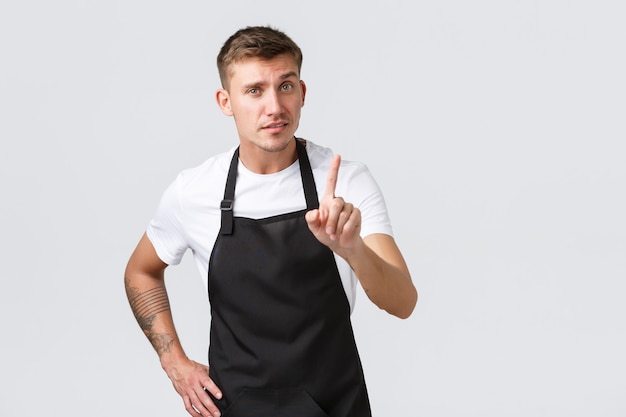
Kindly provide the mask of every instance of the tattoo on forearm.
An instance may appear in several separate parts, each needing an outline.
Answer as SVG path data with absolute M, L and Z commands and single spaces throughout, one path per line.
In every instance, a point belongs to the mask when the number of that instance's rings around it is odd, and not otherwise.
M 145 319 L 147 318 L 151 320 L 157 314 L 170 308 L 166 291 L 164 287 L 155 287 L 153 289 L 137 294 L 131 302 L 131 306 L 135 315 L 139 319 Z M 151 322 L 146 325 L 151 327 Z
M 170 310 L 169 301 L 165 287 L 161 286 L 142 292 L 140 292 L 137 288 L 129 286 L 128 280 L 126 280 L 126 289 L 130 305 L 134 315 L 141 328 L 159 355 L 169 351 L 174 340 L 172 336 L 166 333 L 155 333 L 153 329 L 153 323 L 156 317 L 159 313 Z

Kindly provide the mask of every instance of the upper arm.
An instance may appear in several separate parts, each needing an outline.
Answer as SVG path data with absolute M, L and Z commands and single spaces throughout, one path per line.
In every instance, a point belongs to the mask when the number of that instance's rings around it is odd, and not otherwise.
M 126 277 L 130 279 L 130 275 L 139 274 L 147 275 L 153 277 L 162 277 L 164 271 L 168 265 L 160 259 L 154 247 L 145 233 L 144 233 L 128 262 L 126 269 Z

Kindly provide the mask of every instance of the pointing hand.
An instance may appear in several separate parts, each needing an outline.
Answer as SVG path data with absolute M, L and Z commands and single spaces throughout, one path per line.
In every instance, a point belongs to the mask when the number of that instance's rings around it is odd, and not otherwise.
M 311 231 L 319 241 L 341 256 L 345 256 L 346 252 L 351 250 L 360 237 L 361 217 L 360 210 L 349 203 L 344 201 L 344 199 L 335 195 L 337 181 L 341 159 L 340 155 L 335 155 L 332 159 L 328 173 L 325 190 L 320 201 L 319 209 L 309 211 L 306 215 L 306 220 Z

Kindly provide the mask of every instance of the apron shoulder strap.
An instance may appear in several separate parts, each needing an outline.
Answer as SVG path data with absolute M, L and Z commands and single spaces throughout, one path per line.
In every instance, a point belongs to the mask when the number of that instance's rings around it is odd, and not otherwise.
M 319 201 L 311 166 L 305 147 L 300 139 L 296 139 L 296 144 L 300 166 L 300 171 L 302 179 L 306 202 L 308 210 L 317 209 L 319 206 Z
M 228 235 L 232 234 L 233 224 L 233 207 L 235 187 L 237 172 L 237 167 L 239 156 L 239 148 L 238 146 L 232 157 L 225 188 L 224 197 L 220 204 L 221 216 L 221 226 L 220 233 L 224 235 Z

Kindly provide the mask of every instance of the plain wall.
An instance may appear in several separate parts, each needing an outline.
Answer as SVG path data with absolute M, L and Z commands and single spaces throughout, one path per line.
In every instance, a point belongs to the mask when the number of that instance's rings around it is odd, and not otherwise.
M 398 241 L 421 297 L 413 316 L 403 322 L 375 308 L 360 290 L 353 319 L 375 416 L 463 417 L 468 416 L 626 416 L 626 307 L 623 300 L 626 289 L 626 127 L 625 7 L 621 1 L 363 1 L 266 2 L 33 0 L 0 4 L 0 255 L 3 268 L 0 295 L 1 356 L 0 416 L 187 416 L 184 408 L 128 307 L 122 283 L 125 264 L 155 210 L 162 192 L 178 172 L 237 144 L 233 121 L 220 113 L 213 99 L 218 80 L 214 57 L 229 34 L 246 25 L 269 24 L 287 32 L 304 49 L 303 77 L 309 92 L 298 135 L 335 149 L 345 159 L 365 161 L 383 189 Z M 208 337 L 208 301 L 190 252 L 180 266 L 167 271 L 175 322 L 191 358 L 205 363 Z

